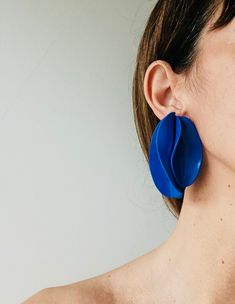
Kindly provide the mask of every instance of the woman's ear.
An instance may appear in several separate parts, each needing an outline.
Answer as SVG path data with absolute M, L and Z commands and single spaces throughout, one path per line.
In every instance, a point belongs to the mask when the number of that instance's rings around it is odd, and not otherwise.
M 176 87 L 178 80 L 178 75 L 174 73 L 170 65 L 166 61 L 158 60 L 151 63 L 147 69 L 144 78 L 144 94 L 147 101 L 149 105 L 155 114 L 160 120 L 164 117 L 171 112 L 176 112 L 174 113 L 178 114 L 182 111 L 183 105 L 181 101 L 176 99 L 174 89 Z

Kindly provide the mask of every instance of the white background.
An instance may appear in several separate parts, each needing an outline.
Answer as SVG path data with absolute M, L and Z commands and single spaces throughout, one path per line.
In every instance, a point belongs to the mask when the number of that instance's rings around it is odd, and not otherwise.
M 156 1 L 128 0 L 111 1 L 107 0 L 49 0 L 31 1 L 1 0 L 0 13 L 0 285 L 0 303 L 19 303 L 43 288 L 68 284 L 104 273 L 148 252 L 165 240 L 175 227 L 175 220 L 168 210 L 153 183 L 136 135 L 132 109 L 131 90 L 133 74 L 138 43 L 146 21 Z

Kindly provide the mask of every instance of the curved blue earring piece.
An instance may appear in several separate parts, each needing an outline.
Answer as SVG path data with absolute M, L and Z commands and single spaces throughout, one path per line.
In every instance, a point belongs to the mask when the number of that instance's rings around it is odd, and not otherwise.
M 202 143 L 194 123 L 187 116 L 176 116 L 175 112 L 171 112 L 160 121 L 154 131 L 151 139 L 149 151 L 149 164 L 151 175 L 155 185 L 162 194 L 170 198 L 182 198 L 183 194 L 185 188 L 193 183 L 198 175 L 202 164 L 203 154 L 202 147 Z

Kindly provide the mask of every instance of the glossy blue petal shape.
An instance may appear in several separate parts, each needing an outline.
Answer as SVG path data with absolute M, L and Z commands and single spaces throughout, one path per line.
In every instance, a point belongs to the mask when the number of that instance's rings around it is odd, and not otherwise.
M 200 170 L 202 163 L 202 144 L 194 123 L 187 117 L 183 116 L 177 117 L 176 115 L 176 134 L 177 140 L 174 148 L 172 153 L 171 162 L 172 171 L 175 178 L 180 187 L 184 188 L 192 184 L 195 180 Z
M 185 187 L 193 183 L 198 175 L 202 162 L 202 144 L 195 126 L 191 120 L 184 116 L 175 116 L 175 112 L 171 112 L 159 122 L 153 133 L 150 144 L 149 153 L 149 166 L 153 181 L 160 192 L 164 195 L 170 198 L 182 198 Z
M 150 144 L 149 153 L 149 163 L 151 175 L 155 185 L 162 194 L 168 197 L 178 198 L 182 197 L 183 191 L 181 187 L 177 185 L 174 176 L 170 167 L 170 160 L 172 152 L 174 146 L 175 136 L 175 113 L 171 112 L 159 122 L 153 133 Z

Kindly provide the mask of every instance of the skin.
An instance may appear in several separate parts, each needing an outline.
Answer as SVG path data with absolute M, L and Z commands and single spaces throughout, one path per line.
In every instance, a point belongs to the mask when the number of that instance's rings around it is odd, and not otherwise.
M 200 303 L 231 304 L 235 302 L 235 152 L 235 21 L 234 20 L 222 29 L 209 33 L 205 29 L 199 43 L 200 55 L 189 74 L 176 74 L 167 62 L 159 60 L 152 62 L 146 72 L 144 82 L 144 91 L 147 102 L 157 117 L 161 119 L 173 111 L 179 116 L 184 115 L 193 120 L 203 144 L 203 163 L 196 181 L 185 189 L 183 205 L 175 230 L 166 241 L 146 254 L 128 263 L 101 275 L 69 285 L 45 289 L 29 299 L 23 304 L 45 303 L 82 303 L 128 304 L 159 303 L 196 304 Z

